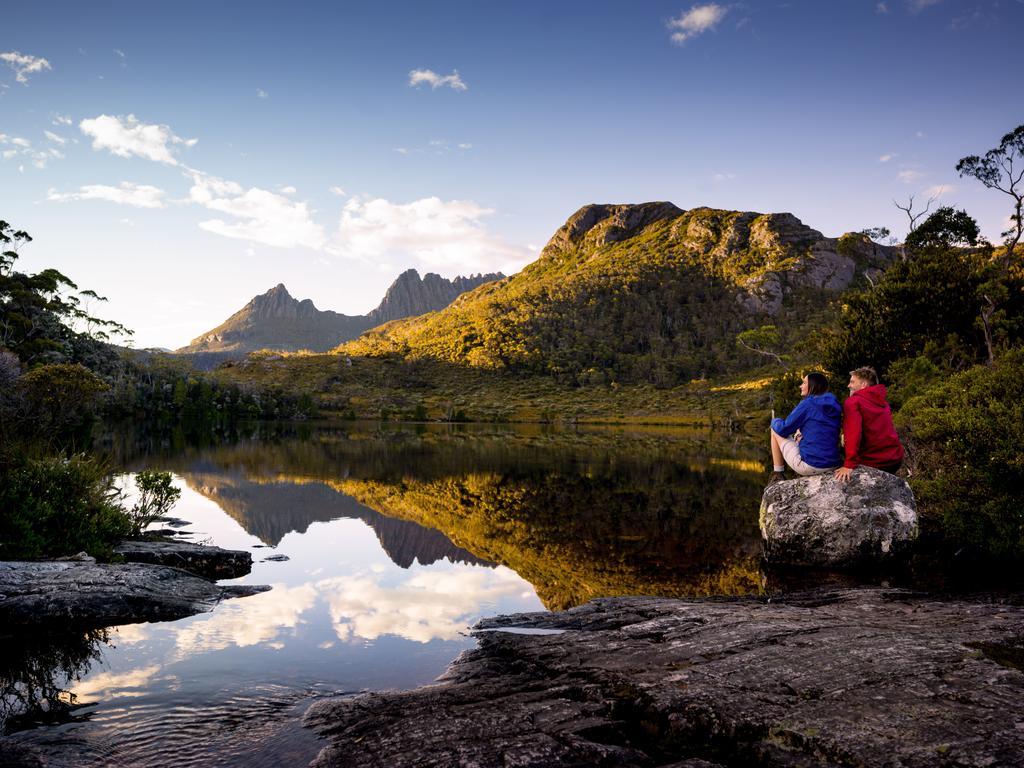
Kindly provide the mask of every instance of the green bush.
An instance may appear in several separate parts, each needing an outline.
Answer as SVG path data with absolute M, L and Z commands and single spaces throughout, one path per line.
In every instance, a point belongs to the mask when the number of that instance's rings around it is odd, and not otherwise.
M 17 458 L 0 464 L 0 559 L 29 559 L 68 555 L 83 551 L 101 558 L 109 555 L 112 545 L 131 532 L 131 522 L 118 503 L 119 494 L 105 468 L 94 460 L 81 455 L 69 457 Z
M 172 477 L 168 472 L 140 471 L 135 478 L 135 484 L 139 492 L 139 498 L 128 513 L 130 519 L 132 535 L 138 535 L 157 518 L 169 512 L 181 495 L 181 491 L 172 485 Z
M 915 466 L 911 480 L 922 514 L 940 523 L 945 537 L 954 543 L 997 556 L 1024 557 L 1024 422 L 1024 348 L 1005 353 L 993 367 L 979 366 L 941 379 L 907 402 L 896 419 L 911 441 Z

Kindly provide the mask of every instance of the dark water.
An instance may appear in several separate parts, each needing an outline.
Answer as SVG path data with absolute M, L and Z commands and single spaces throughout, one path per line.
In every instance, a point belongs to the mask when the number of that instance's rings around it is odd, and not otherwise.
M 271 592 L 223 603 L 212 612 L 175 622 L 115 627 L 100 631 L 0 637 L 0 680 L 6 731 L 50 753 L 56 765 L 305 765 L 319 749 L 313 736 L 297 725 L 303 711 L 316 697 L 368 689 L 409 688 L 431 681 L 472 641 L 465 629 L 484 614 L 568 608 L 598 596 L 649 594 L 678 596 L 763 594 L 771 586 L 760 567 L 757 511 L 765 473 L 759 448 L 678 430 L 584 430 L 569 432 L 517 429 L 349 425 L 342 427 L 261 428 L 196 445 L 179 435 L 155 440 L 126 432 L 106 437 L 101 446 L 127 474 L 147 468 L 171 471 L 183 493 L 173 515 L 189 521 L 190 540 L 253 551 L 256 566 L 243 583 L 273 584 Z M 288 561 L 266 561 L 279 553 Z

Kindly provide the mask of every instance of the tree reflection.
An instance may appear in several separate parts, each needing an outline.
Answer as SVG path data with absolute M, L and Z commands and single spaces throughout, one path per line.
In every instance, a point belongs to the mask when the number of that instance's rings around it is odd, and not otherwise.
M 69 691 L 71 682 L 80 680 L 101 657 L 103 647 L 109 643 L 108 629 L 66 631 L 48 630 L 0 634 L 0 732 L 7 733 L 46 724 L 66 722 L 75 719 L 74 713 L 80 706 L 74 694 Z

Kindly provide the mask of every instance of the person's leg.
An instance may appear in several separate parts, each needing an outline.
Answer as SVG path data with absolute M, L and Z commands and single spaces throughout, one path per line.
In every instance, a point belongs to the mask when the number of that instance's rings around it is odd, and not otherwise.
M 773 429 L 770 429 L 770 436 L 771 450 L 773 462 L 773 472 L 784 472 L 785 468 L 785 462 L 781 447 L 779 442 L 781 438 L 775 433 Z

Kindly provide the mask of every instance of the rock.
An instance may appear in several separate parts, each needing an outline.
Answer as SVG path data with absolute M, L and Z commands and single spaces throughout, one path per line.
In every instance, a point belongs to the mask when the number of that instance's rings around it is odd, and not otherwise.
M 903 592 L 866 589 L 802 594 L 784 601 L 617 598 L 597 600 L 567 612 L 518 615 L 482 621 L 479 628 L 510 627 L 564 629 L 561 634 L 478 633 L 479 647 L 460 656 L 436 684 L 411 691 L 366 694 L 317 702 L 304 721 L 330 741 L 312 764 L 321 768 L 332 766 L 681 766 L 751 765 L 774 766 L 958 766 L 1019 765 L 1024 754 L 1024 645 L 1024 608 L 1021 596 L 945 602 Z
M 846 485 L 837 481 L 831 472 L 772 484 L 764 492 L 761 505 L 760 524 L 766 559 L 773 564 L 833 567 L 849 567 L 868 562 L 886 560 L 908 549 L 919 533 L 916 505 L 911 488 L 902 478 L 873 468 L 857 467 Z
M 285 562 L 290 560 L 289 556 L 282 554 L 277 554 L 266 557 L 261 562 Z
M 114 547 L 114 552 L 129 562 L 154 564 L 180 568 L 194 574 L 211 580 L 237 578 L 251 573 L 252 561 L 251 552 L 236 550 L 228 550 L 213 546 L 202 545 L 181 541 L 146 541 L 126 540 Z
M 171 620 L 210 610 L 222 599 L 249 595 L 268 590 L 261 586 L 220 586 L 176 568 L 136 563 L 109 565 L 65 561 L 61 562 L 0 562 L 0 626 L 44 624 L 58 622 L 95 627 L 147 621 Z

